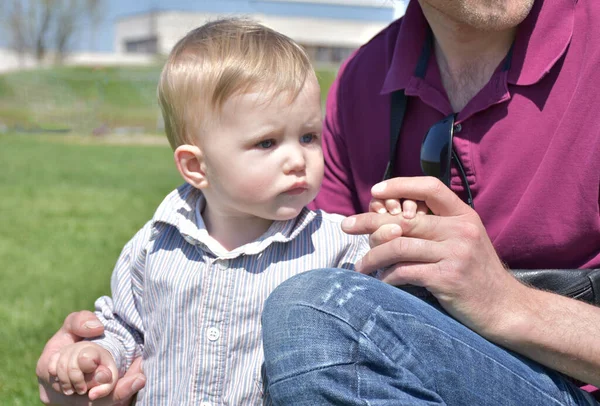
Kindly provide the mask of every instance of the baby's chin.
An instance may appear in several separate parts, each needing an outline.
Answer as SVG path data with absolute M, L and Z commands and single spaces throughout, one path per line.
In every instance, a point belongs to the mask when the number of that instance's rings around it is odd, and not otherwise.
M 280 221 L 286 221 L 291 220 L 297 217 L 303 210 L 304 206 L 299 207 L 282 207 L 277 210 L 272 216 L 269 220 Z

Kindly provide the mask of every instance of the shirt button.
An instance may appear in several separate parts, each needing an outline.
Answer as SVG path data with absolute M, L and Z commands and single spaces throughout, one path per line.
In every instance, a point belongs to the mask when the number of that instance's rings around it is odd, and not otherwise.
M 462 125 L 459 123 L 454 126 L 454 132 L 461 132 L 462 128 Z
M 218 266 L 220 270 L 225 270 L 229 268 L 229 265 L 230 261 L 226 259 L 220 259 L 222 260 L 218 260 Z
M 220 331 L 218 328 L 212 327 L 207 329 L 207 336 L 210 341 L 215 341 L 219 339 L 220 337 Z

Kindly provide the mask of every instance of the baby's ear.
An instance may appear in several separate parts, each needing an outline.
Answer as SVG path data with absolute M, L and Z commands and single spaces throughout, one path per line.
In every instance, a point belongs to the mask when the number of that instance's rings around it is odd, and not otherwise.
M 198 189 L 202 189 L 208 187 L 208 180 L 205 173 L 205 164 L 202 151 L 199 147 L 192 145 L 180 145 L 174 152 L 174 158 L 178 171 L 186 182 Z

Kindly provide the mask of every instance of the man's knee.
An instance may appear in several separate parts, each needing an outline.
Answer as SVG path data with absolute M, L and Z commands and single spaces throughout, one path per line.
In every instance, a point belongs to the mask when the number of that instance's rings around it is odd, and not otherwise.
M 360 275 L 350 271 L 342 269 L 325 268 L 308 271 L 294 276 L 280 284 L 270 295 L 265 304 L 264 313 L 278 312 L 283 307 L 287 307 L 299 304 L 316 304 L 330 288 L 332 286 L 341 286 L 342 281 L 352 275 Z

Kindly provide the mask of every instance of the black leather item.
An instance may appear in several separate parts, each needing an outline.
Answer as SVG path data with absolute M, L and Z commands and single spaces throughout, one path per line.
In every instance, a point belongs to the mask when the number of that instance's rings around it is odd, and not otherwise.
M 594 305 L 600 305 L 600 269 L 551 269 L 531 270 L 525 269 L 523 270 L 510 270 L 513 275 L 522 282 L 529 286 L 587 302 Z
M 584 301 L 593 305 L 600 306 L 600 269 L 543 269 L 539 270 L 535 269 L 523 269 L 519 270 L 509 270 L 513 275 L 523 283 L 533 288 L 551 292 L 564 296 Z M 421 287 L 409 285 L 404 285 L 397 287 L 425 300 L 435 300 L 434 296 L 426 289 Z

